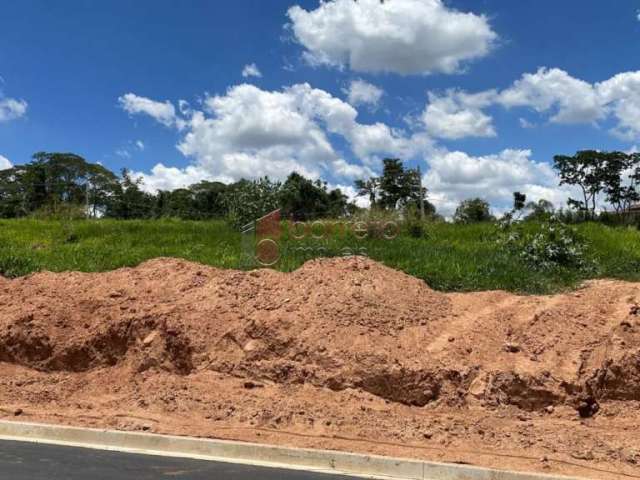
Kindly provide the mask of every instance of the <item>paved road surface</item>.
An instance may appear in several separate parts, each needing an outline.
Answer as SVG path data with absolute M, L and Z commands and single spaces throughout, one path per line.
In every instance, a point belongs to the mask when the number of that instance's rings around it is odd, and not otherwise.
M 348 480 L 354 477 L 317 474 L 297 471 L 255 467 L 205 461 L 133 454 L 21 442 L 0 441 L 0 480 L 154 480 L 158 479 L 199 480 Z

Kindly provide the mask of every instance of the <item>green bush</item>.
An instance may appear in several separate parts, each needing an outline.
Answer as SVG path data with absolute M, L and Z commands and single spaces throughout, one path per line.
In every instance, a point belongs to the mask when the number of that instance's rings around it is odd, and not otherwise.
M 553 216 L 547 220 L 537 223 L 508 222 L 501 225 L 503 231 L 499 240 L 511 254 L 516 256 L 523 260 L 530 268 L 538 270 L 550 270 L 556 268 L 574 268 L 581 269 L 587 267 L 586 248 L 586 242 L 576 229 L 562 222 L 557 217 Z
M 225 194 L 225 202 L 228 212 L 227 220 L 235 229 L 240 229 L 246 225 L 279 208 L 279 196 L 280 184 L 270 181 L 267 177 L 252 181 L 242 180 L 233 185 L 233 188 Z

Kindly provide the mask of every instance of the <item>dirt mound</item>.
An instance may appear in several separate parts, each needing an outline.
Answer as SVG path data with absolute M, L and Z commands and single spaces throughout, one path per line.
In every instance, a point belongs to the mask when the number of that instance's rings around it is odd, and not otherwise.
M 146 425 L 156 431 L 224 436 L 220 433 L 232 428 L 235 438 L 258 440 L 260 428 L 281 432 L 313 435 L 301 444 L 336 448 L 357 448 L 325 437 L 346 432 L 370 442 L 365 451 L 379 451 L 381 441 L 433 446 L 434 435 L 448 454 L 486 465 L 505 466 L 496 462 L 506 445 L 515 450 L 510 464 L 595 476 L 580 464 L 635 471 L 640 445 L 618 422 L 637 422 L 640 397 L 640 284 L 608 281 L 591 282 L 576 292 L 553 296 L 521 297 L 502 292 L 447 294 L 432 291 L 424 282 L 364 258 L 312 260 L 293 273 L 259 270 L 248 272 L 221 270 L 174 259 L 157 259 L 133 268 L 98 274 L 44 272 L 13 280 L 0 279 L 0 406 L 17 406 L 34 417 L 55 421 L 49 411 L 76 423 L 137 429 L 133 416 L 162 418 L 163 426 Z M 424 452 L 387 446 L 383 453 L 426 456 Z M 525 453 L 533 451 L 546 461 L 528 466 Z M 547 460 L 552 456 L 573 459 L 573 467 Z M 476 441 L 492 453 L 482 455 L 472 448 Z M 600 435 L 594 435 L 589 422 L 599 425 Z M 565 453 L 554 444 L 565 442 Z
M 183 374 L 202 367 L 234 375 L 278 382 L 305 382 L 341 390 L 356 385 L 399 401 L 427 403 L 420 389 L 426 375 L 419 370 L 406 372 L 402 366 L 404 354 L 395 344 L 402 330 L 420 327 L 424 331 L 451 313 L 450 301 L 418 280 L 363 259 L 310 262 L 294 273 L 284 274 L 264 269 L 248 273 L 218 270 L 175 260 L 162 259 L 148 262 L 135 269 L 126 269 L 100 275 L 75 273 L 63 275 L 40 273 L 13 282 L 0 292 L 3 310 L 0 326 L 0 360 L 45 371 L 83 371 L 98 367 L 125 365 L 138 372 L 154 367 Z M 388 352 L 392 343 L 396 351 Z

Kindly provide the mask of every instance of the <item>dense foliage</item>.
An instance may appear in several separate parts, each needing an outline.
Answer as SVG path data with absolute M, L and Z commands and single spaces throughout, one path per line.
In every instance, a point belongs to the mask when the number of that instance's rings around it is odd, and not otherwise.
M 510 223 L 503 222 L 500 243 L 513 255 L 518 257 L 532 269 L 546 271 L 556 268 L 564 268 L 580 270 L 587 267 L 586 253 L 587 247 L 585 239 L 578 233 L 576 228 L 562 222 L 554 215 L 541 221 L 533 223 L 524 223 L 520 222 Z
M 339 189 L 329 189 L 325 181 L 308 179 L 296 172 L 291 173 L 284 182 L 263 178 L 252 180 L 243 179 L 230 184 L 212 181 L 202 181 L 187 187 L 150 193 L 125 169 L 118 176 L 101 165 L 90 163 L 74 153 L 55 153 L 39 152 L 34 155 L 31 162 L 0 171 L 0 218 L 17 218 L 29 216 L 40 218 L 104 218 L 127 219 L 176 218 L 193 220 L 210 219 L 225 219 L 239 228 L 278 208 L 282 210 L 283 217 L 303 221 L 325 218 L 351 217 L 359 210 Z M 571 156 L 555 155 L 554 162 L 561 184 L 573 186 L 583 198 L 569 198 L 568 209 L 555 210 L 553 205 L 545 199 L 527 203 L 525 194 L 514 191 L 514 210 L 506 215 L 511 219 L 546 222 L 553 216 L 567 223 L 596 219 L 608 224 L 632 223 L 637 221 L 630 213 L 640 198 L 637 186 L 640 181 L 640 154 L 586 150 Z M 422 184 L 419 169 L 406 168 L 401 160 L 389 158 L 382 160 L 382 175 L 354 181 L 357 194 L 368 199 L 371 210 L 396 213 L 413 224 L 409 228 L 417 238 L 425 233 L 421 221 L 440 219 L 427 197 L 427 189 Z M 495 221 L 487 201 L 481 198 L 471 198 L 460 202 L 453 217 L 454 222 L 469 224 Z M 610 206 L 603 211 L 604 202 Z
M 490 207 L 487 201 L 480 198 L 475 198 L 462 201 L 455 211 L 454 220 L 457 223 L 474 223 L 490 221 L 494 219 L 490 212 Z
M 406 169 L 400 159 L 383 159 L 383 171 L 381 177 L 374 177 L 364 180 L 356 180 L 355 185 L 359 196 L 367 197 L 372 209 L 393 210 L 404 210 L 411 207 L 419 208 L 421 204 L 427 215 L 435 215 L 435 207 L 427 199 L 427 189 L 422 186 L 419 169 Z
M 230 184 L 206 181 L 170 191 L 161 190 L 154 194 L 144 191 L 139 179 L 134 179 L 126 169 L 118 176 L 99 164 L 91 164 L 81 157 L 71 153 L 40 153 L 34 155 L 30 163 L 0 171 L 0 218 L 16 218 L 28 216 L 43 218 L 56 218 L 99 217 L 131 220 L 168 217 L 194 220 L 226 218 L 237 228 L 280 207 L 288 215 L 307 219 L 342 216 L 355 209 L 339 189 L 328 190 L 326 183 L 307 179 L 294 172 L 283 183 L 264 178 L 256 180 L 243 180 Z
M 640 178 L 640 153 L 609 152 L 592 150 L 578 151 L 574 156 L 558 155 L 554 157 L 554 167 L 557 171 L 560 178 L 560 184 L 575 186 L 581 193 L 582 199 L 569 198 L 569 206 L 581 212 L 585 219 L 595 219 L 599 196 L 604 195 L 605 199 L 617 214 L 622 215 L 628 214 L 631 206 L 640 200 L 640 194 L 637 189 Z

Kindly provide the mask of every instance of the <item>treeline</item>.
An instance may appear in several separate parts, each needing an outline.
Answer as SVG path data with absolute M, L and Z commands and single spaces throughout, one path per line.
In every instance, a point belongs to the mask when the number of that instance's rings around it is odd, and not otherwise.
M 203 181 L 190 186 L 169 191 L 162 190 L 152 194 L 143 190 L 139 180 L 133 178 L 126 169 L 119 176 L 101 165 L 90 163 L 80 156 L 70 153 L 40 153 L 35 154 L 31 162 L 0 171 L 0 218 L 14 218 L 35 215 L 51 216 L 62 215 L 132 219 L 171 217 L 187 219 L 203 219 L 226 218 L 238 227 L 280 207 L 285 215 L 303 220 L 328 217 L 339 217 L 353 213 L 357 209 L 339 189 L 330 190 L 325 182 L 311 180 L 292 172 L 284 182 L 273 181 L 268 178 L 253 180 L 241 180 L 231 184 Z
M 628 153 L 616 151 L 611 152 L 591 150 L 578 151 L 574 156 L 554 155 L 554 166 L 560 178 L 560 185 L 570 185 L 576 187 L 581 194 L 580 199 L 569 198 L 568 203 L 569 207 L 580 213 L 585 220 L 596 220 L 599 207 L 602 202 L 606 202 L 610 208 L 603 214 L 606 216 L 612 213 L 622 217 L 627 216 L 635 205 L 640 201 L 640 193 L 638 189 L 640 178 L 640 153 Z
M 37 215 L 49 217 L 59 215 L 129 219 L 172 217 L 197 220 L 223 218 L 240 227 L 280 207 L 284 217 L 303 221 L 321 218 L 337 218 L 353 215 L 359 210 L 340 189 L 329 189 L 325 181 L 308 179 L 297 173 L 291 173 L 283 183 L 266 177 L 255 180 L 242 180 L 229 184 L 205 181 L 170 191 L 162 190 L 152 194 L 143 190 L 139 179 L 134 179 L 126 169 L 117 175 L 101 165 L 90 163 L 74 153 L 38 153 L 34 154 L 31 162 L 0 171 L 0 218 L 14 218 Z M 640 153 L 609 152 L 586 150 L 571 156 L 558 155 L 554 157 L 554 166 L 562 185 L 574 186 L 580 197 L 568 199 L 568 208 L 556 210 L 549 201 L 526 202 L 526 197 L 518 192 L 514 193 L 514 211 L 524 219 L 539 220 L 553 215 L 569 222 L 596 220 L 612 223 L 628 222 L 640 201 Z M 357 194 L 367 198 L 372 209 L 399 212 L 406 218 L 442 220 L 427 198 L 427 189 L 422 185 L 419 169 L 406 168 L 399 159 L 383 159 L 382 175 L 355 181 Z M 471 223 L 497 220 L 491 213 L 489 204 L 480 197 L 461 201 L 452 220 L 459 223 Z
M 360 209 L 339 189 L 329 189 L 326 182 L 308 179 L 294 171 L 282 183 L 265 177 L 255 180 L 242 180 L 229 184 L 207 181 L 169 191 L 161 190 L 153 194 L 143 190 L 139 179 L 134 179 L 126 169 L 118 175 L 101 165 L 90 163 L 76 154 L 39 152 L 34 155 L 31 162 L 0 171 L 0 218 L 15 218 L 29 216 L 67 216 L 126 219 L 136 219 L 168 217 L 197 220 L 226 218 L 235 226 L 240 227 L 278 208 L 284 217 L 303 221 L 321 218 L 338 218 L 355 214 Z M 435 208 L 427 200 L 427 190 L 421 186 L 419 171 L 405 168 L 399 159 L 384 159 L 382 176 L 356 182 L 358 193 L 370 197 L 372 208 L 415 213 L 435 217 Z

